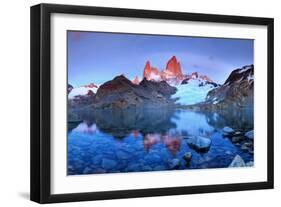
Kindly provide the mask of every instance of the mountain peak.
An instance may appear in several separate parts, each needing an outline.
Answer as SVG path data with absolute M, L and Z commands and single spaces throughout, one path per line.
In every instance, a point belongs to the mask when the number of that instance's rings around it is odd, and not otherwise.
M 122 80 L 129 81 L 124 74 L 122 74 L 120 75 L 115 77 L 113 80 Z
M 145 65 L 145 67 L 143 73 L 143 78 L 146 78 L 148 80 L 159 81 L 161 78 L 159 74 L 159 72 L 157 68 L 155 67 L 151 67 L 150 63 L 148 60 Z
M 134 76 L 136 77 L 132 80 L 132 84 L 133 83 L 137 85 L 141 82 L 140 81 L 138 77 L 139 76 Z
M 175 55 L 173 55 L 171 59 L 172 60 L 177 61 L 177 59 Z
M 172 56 L 172 57 L 167 63 L 166 67 L 166 71 L 172 74 L 177 77 L 182 77 L 183 75 L 181 67 L 180 62 L 178 62 L 176 56 Z
M 145 68 L 150 68 L 150 61 L 148 60 L 145 65 Z
M 224 84 L 231 84 L 235 82 L 241 82 L 243 80 L 247 80 L 249 81 L 253 79 L 254 71 L 254 65 L 247 65 L 245 66 L 232 71 L 228 78 L 227 79 Z
M 82 87 L 89 88 L 98 88 L 98 86 L 96 84 L 92 83 L 85 85 Z

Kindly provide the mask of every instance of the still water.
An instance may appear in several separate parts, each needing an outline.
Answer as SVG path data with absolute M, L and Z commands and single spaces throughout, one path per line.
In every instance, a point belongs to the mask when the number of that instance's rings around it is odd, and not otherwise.
M 223 113 L 203 113 L 185 110 L 137 109 L 129 110 L 89 110 L 78 112 L 80 121 L 68 123 L 68 175 L 127 172 L 135 172 L 164 170 L 187 169 L 220 168 L 228 167 L 237 153 L 241 156 L 245 162 L 253 161 L 253 154 L 241 149 L 241 143 L 234 143 L 231 139 L 222 135 L 222 128 L 226 126 L 230 127 L 239 132 L 245 132 L 253 129 L 253 114 L 251 110 L 225 112 Z M 211 144 L 208 150 L 202 152 L 188 144 L 187 139 L 191 136 L 200 136 L 211 139 Z M 192 157 L 188 163 L 184 158 L 185 153 L 191 153 Z

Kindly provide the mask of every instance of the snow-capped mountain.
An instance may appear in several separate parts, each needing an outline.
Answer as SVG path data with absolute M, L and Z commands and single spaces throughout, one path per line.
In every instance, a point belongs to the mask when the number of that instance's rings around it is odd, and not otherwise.
M 183 75 L 180 63 L 174 55 L 168 62 L 167 61 L 166 68 L 163 70 L 159 70 L 155 67 L 153 67 L 151 66 L 150 61 L 147 61 L 145 65 L 143 74 L 143 78 L 146 78 L 147 80 L 156 81 L 162 81 L 164 80 L 169 83 L 174 84 L 180 84 L 183 79 L 184 79 L 184 75 Z
M 99 86 L 93 83 L 89 83 L 91 84 L 81 86 L 79 87 L 72 87 L 72 89 L 67 91 L 70 91 L 68 95 L 68 98 L 71 99 L 75 98 L 77 96 L 82 96 L 86 95 L 90 93 L 92 93 L 96 94 L 98 87 Z M 70 83 L 69 85 L 71 86 Z
M 147 80 L 156 81 L 160 81 L 162 80 L 160 74 L 160 73 L 156 67 L 152 67 L 150 63 L 150 61 L 147 61 L 144 68 L 143 74 L 143 78 L 146 78 Z
M 232 71 L 228 78 L 226 80 L 224 84 L 211 91 L 207 94 L 205 103 L 214 106 L 221 108 L 226 108 L 230 106 L 236 106 L 240 108 L 245 107 L 252 107 L 253 105 L 254 82 L 254 65 L 248 65 L 241 68 Z
M 194 80 L 198 79 L 202 81 L 203 82 L 214 83 L 216 83 L 207 76 L 205 75 L 199 75 L 198 72 L 194 72 L 190 74 L 184 76 L 184 81 L 183 79 L 182 84 L 185 84 L 189 82 L 187 81 Z
M 137 86 L 140 82 L 140 81 L 137 75 L 132 81 L 132 83 L 136 84 Z
M 152 67 L 149 60 L 146 62 L 143 73 L 143 78 L 145 78 L 150 81 L 154 81 L 158 82 L 161 81 L 165 81 L 171 85 L 175 86 L 178 85 L 182 84 L 186 84 L 191 80 L 197 80 L 201 82 L 201 86 L 204 84 L 213 84 L 216 88 L 217 84 L 207 76 L 205 75 L 200 75 L 196 72 L 194 72 L 190 74 L 184 74 L 180 63 L 177 59 L 175 55 L 166 63 L 166 68 L 162 70 L 158 70 L 156 67 Z
M 189 74 L 184 74 L 180 63 L 174 55 L 168 61 L 164 70 L 159 70 L 155 67 L 151 66 L 150 61 L 147 61 L 143 70 L 143 78 L 139 79 L 138 75 L 133 79 L 131 81 L 126 79 L 125 75 L 117 76 L 112 80 L 114 84 L 110 84 L 107 82 L 99 86 L 93 83 L 75 88 L 70 85 L 69 89 L 69 93 L 68 97 L 76 103 L 82 103 L 89 102 L 102 94 L 108 89 L 108 97 L 104 97 L 103 99 L 113 96 L 116 89 L 118 93 L 119 88 L 122 88 L 122 84 L 125 83 L 131 87 L 125 89 L 130 91 L 136 88 L 138 89 L 135 93 L 144 92 L 143 87 L 150 86 L 148 95 L 152 91 L 157 92 L 150 97 L 153 101 L 156 93 L 159 100 L 161 95 L 158 94 L 157 88 L 159 84 L 163 87 L 167 85 L 174 88 L 174 92 L 170 94 L 172 99 L 176 101 L 177 104 L 185 105 L 189 105 L 205 101 L 206 96 L 209 91 L 219 86 L 207 76 L 205 75 L 198 74 L 198 72 L 194 72 Z M 136 96 L 136 100 L 142 100 L 142 99 Z M 126 95 L 131 98 L 132 94 Z M 109 87 L 111 88 L 105 88 L 105 86 Z M 124 99 L 124 96 L 121 97 Z M 120 77 L 117 79 L 115 78 Z

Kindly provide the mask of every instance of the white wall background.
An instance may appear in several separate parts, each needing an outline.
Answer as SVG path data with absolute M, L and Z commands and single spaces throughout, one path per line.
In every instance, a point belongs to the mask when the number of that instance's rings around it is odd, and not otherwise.
M 278 0 L 255 1 L 235 0 L 230 1 L 220 0 L 195 0 L 191 1 L 185 0 L 160 0 L 156 1 L 148 0 L 109 0 L 105 1 L 99 0 L 73 0 L 65 1 L 61 0 L 55 1 L 36 0 L 26 1 L 19 0 L 1 2 L 0 23 L 1 21 L 0 44 L 0 120 L 1 138 L 0 151 L 0 206 L 36 206 L 37 204 L 29 201 L 29 111 L 29 74 L 29 6 L 42 2 L 47 3 L 78 4 L 85 5 L 119 7 L 130 8 L 164 10 L 204 13 L 210 13 L 251 16 L 258 16 L 271 17 L 275 18 L 275 130 L 275 190 L 246 191 L 242 192 L 218 193 L 177 196 L 144 198 L 88 202 L 56 204 L 52 206 L 120 206 L 124 207 L 157 205 L 158 206 L 188 206 L 196 205 L 196 207 L 209 205 L 210 206 L 266 206 L 270 204 L 276 204 L 281 202 L 281 181 L 280 144 L 281 128 L 279 124 L 281 121 L 281 101 L 280 97 L 281 83 L 281 60 L 277 58 L 281 56 L 281 21 L 280 4 Z

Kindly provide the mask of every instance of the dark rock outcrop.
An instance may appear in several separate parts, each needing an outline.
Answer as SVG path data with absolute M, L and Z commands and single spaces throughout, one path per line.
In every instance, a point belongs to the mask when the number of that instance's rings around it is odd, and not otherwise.
M 173 94 L 176 93 L 177 89 L 176 88 L 169 85 L 166 81 L 156 82 L 149 81 L 145 79 L 144 79 L 140 82 L 140 86 L 141 86 L 146 90 L 151 91 L 155 91 L 168 98 Z
M 254 68 L 253 64 L 248 66 L 245 66 L 240 69 L 237 69 L 232 72 L 227 79 L 224 84 L 208 92 L 206 99 L 206 101 L 196 106 L 201 108 L 199 109 L 204 109 L 208 110 L 213 109 L 226 109 L 231 107 L 238 108 L 253 108 L 254 78 Z
M 74 108 L 86 106 L 92 104 L 94 100 L 95 94 L 93 91 L 89 90 L 88 89 L 88 93 L 85 95 L 78 95 L 73 98 L 74 99 L 70 99 L 69 98 L 68 103 L 71 108 Z
M 72 91 L 73 87 L 71 84 L 68 84 L 67 89 L 68 94 Z
M 124 76 L 121 75 L 116 77 L 112 80 L 107 82 L 100 86 L 96 93 L 95 98 L 92 105 L 95 108 L 107 109 L 108 108 L 118 108 L 141 107 L 155 107 L 168 106 L 174 103 L 169 97 L 176 92 L 176 88 L 173 87 L 163 81 L 159 82 L 155 82 L 149 81 L 145 78 L 141 81 L 139 85 L 134 84 Z

